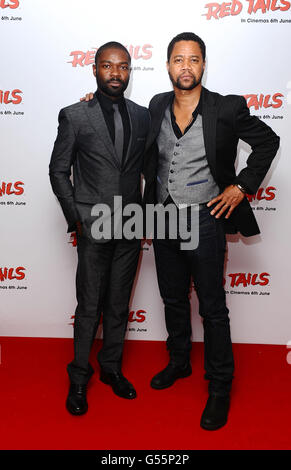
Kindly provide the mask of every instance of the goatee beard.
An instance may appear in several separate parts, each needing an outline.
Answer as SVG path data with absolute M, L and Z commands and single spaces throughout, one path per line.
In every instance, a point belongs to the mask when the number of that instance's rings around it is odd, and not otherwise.
M 199 79 L 197 81 L 195 77 L 194 75 L 192 83 L 186 86 L 183 86 L 179 78 L 178 79 L 176 82 L 174 79 L 170 73 L 171 72 L 168 72 L 169 76 L 170 79 L 174 87 L 175 87 L 181 90 L 191 90 L 201 83 L 202 79 L 203 73 L 201 75 Z
M 100 90 L 105 94 L 112 97 L 116 97 L 117 98 L 122 96 L 128 85 L 129 80 L 125 82 L 119 79 L 111 80 L 107 81 L 99 80 L 97 76 L 97 85 Z M 115 90 L 115 89 L 109 87 L 110 82 L 114 82 L 113 81 L 121 84 L 121 87 Z

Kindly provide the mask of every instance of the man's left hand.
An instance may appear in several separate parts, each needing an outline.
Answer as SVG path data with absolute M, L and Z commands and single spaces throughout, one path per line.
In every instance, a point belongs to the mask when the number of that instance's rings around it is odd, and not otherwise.
M 238 187 L 234 185 L 229 185 L 231 186 L 226 187 L 224 191 L 219 195 L 215 198 L 210 201 L 207 205 L 209 207 L 216 203 L 217 203 L 215 207 L 211 212 L 211 215 L 215 215 L 216 218 L 220 218 L 221 215 L 227 211 L 225 218 L 228 219 L 233 211 L 237 206 L 244 198 L 244 194 Z

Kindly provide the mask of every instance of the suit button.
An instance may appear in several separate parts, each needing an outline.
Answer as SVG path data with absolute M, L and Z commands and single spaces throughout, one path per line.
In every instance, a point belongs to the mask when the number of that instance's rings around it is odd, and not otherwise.
M 169 179 L 169 183 L 175 182 L 173 181 L 175 180 Z
M 176 143 L 176 146 L 179 147 L 181 145 L 178 143 Z
M 174 173 L 174 170 L 172 169 L 171 168 L 170 173 Z
M 174 161 L 172 161 L 172 165 L 175 165 L 177 163 Z

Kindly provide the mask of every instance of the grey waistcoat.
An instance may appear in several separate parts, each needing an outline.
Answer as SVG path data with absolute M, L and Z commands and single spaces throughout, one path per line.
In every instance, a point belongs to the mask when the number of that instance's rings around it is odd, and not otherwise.
M 157 181 L 157 199 L 159 203 L 164 203 L 168 196 L 171 196 L 176 205 L 183 204 L 189 205 L 207 202 L 219 194 L 219 189 L 214 180 L 207 162 L 203 136 L 202 121 L 202 116 L 198 115 L 194 123 L 188 131 L 178 140 L 172 128 L 170 110 L 168 106 L 165 114 L 157 141 L 159 150 L 159 159 Z

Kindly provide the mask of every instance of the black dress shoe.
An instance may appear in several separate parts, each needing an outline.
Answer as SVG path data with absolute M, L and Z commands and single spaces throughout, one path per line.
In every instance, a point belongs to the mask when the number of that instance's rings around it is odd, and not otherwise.
M 226 424 L 227 420 L 228 412 L 230 404 L 230 399 L 229 395 L 225 396 L 209 395 L 206 406 L 203 412 L 201 419 L 201 424 L 200 422 L 201 427 L 207 430 L 214 430 L 218 429 Z
M 108 373 L 102 370 L 101 369 L 100 378 L 102 382 L 111 386 L 114 393 L 120 397 L 128 399 L 132 399 L 136 398 L 136 392 L 133 386 L 122 374 L 118 372 L 114 372 Z
M 155 389 L 162 389 L 167 388 L 174 384 L 177 379 L 187 377 L 191 375 L 192 371 L 191 365 L 188 361 L 184 366 L 178 366 L 171 363 L 168 364 L 167 367 L 153 377 L 151 381 L 151 387 Z
M 86 385 L 82 384 L 71 384 L 70 387 L 69 392 L 66 403 L 66 407 L 69 412 L 74 415 L 81 415 L 86 413 L 88 409 L 88 406 L 86 396 Z

